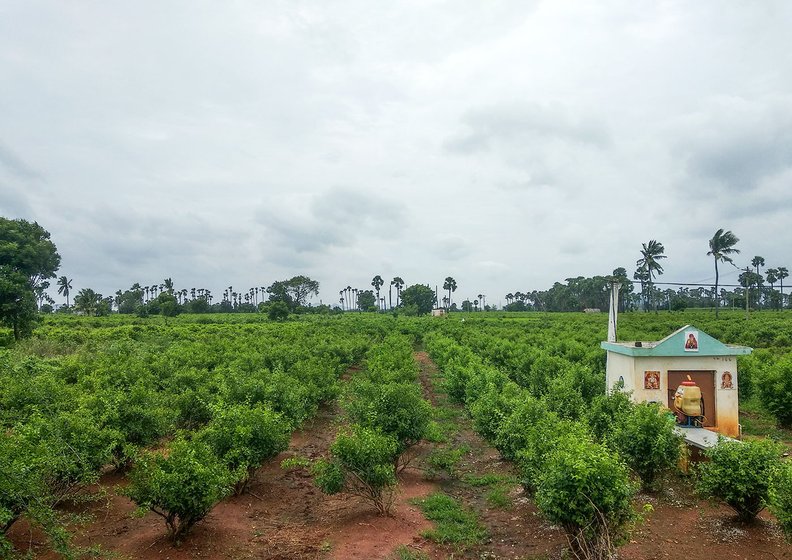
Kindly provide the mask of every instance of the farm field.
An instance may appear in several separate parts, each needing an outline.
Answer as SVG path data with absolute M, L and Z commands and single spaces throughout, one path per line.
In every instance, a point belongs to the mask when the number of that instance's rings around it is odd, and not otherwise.
M 171 319 L 51 317 L 30 339 L 0 351 L 0 412 L 3 470 L 10 474 L 0 484 L 1 554 L 38 557 L 193 558 L 560 558 L 569 545 L 561 522 L 548 516 L 554 499 L 546 472 L 560 456 L 541 442 L 623 466 L 630 461 L 629 451 L 601 436 L 619 427 L 609 418 L 604 386 L 606 314 L 472 313 L 440 318 L 412 318 L 360 313 L 272 322 L 257 314 L 186 316 Z M 642 490 L 635 470 L 615 485 L 630 508 L 642 517 L 619 520 L 620 558 L 643 558 L 717 555 L 723 558 L 792 558 L 775 516 L 764 509 L 755 523 L 735 522 L 733 510 L 695 495 L 694 480 L 669 468 Z M 619 339 L 658 340 L 688 323 L 723 341 L 755 347 L 753 355 L 740 358 L 740 386 L 746 439 L 775 439 L 790 445 L 792 438 L 776 421 L 786 395 L 776 376 L 792 358 L 792 317 L 784 313 L 723 313 L 717 322 L 710 312 L 621 315 Z M 189 499 L 202 496 L 201 515 L 167 518 L 165 494 L 200 479 Z M 572 446 L 560 431 L 581 441 Z

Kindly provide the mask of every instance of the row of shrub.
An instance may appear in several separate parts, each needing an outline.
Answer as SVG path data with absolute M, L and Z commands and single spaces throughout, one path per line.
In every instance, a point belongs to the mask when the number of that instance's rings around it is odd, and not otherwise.
M 52 331 L 0 355 L 0 549 L 11 554 L 6 532 L 22 516 L 44 528 L 56 550 L 68 553 L 68 534 L 58 522 L 57 505 L 79 493 L 107 468 L 126 469 L 132 466 L 129 494 L 137 503 L 164 516 L 173 537 L 179 537 L 228 492 L 242 491 L 260 462 L 284 449 L 289 434 L 314 414 L 320 404 L 338 395 L 338 379 L 349 364 L 361 360 L 376 332 L 340 325 L 321 327 L 309 323 L 281 325 L 193 325 L 146 327 L 127 325 L 101 329 Z M 164 450 L 146 451 L 152 447 L 173 440 Z
M 608 547 L 624 536 L 633 516 L 630 498 L 637 488 L 631 481 L 637 479 L 646 490 L 652 490 L 663 474 L 676 466 L 683 448 L 680 439 L 674 432 L 674 420 L 655 404 L 633 404 L 628 396 L 618 391 L 606 395 L 599 364 L 573 340 L 564 344 L 549 333 L 516 332 L 512 325 L 482 322 L 472 329 L 470 324 L 446 323 L 424 338 L 427 348 L 443 371 L 448 395 L 466 406 L 477 430 L 520 468 L 526 490 L 534 493 L 538 507 L 551 520 L 566 528 L 575 550 L 609 554 Z M 763 508 L 770 503 L 783 527 L 789 526 L 789 502 L 788 475 L 777 445 L 761 443 L 740 445 L 738 458 L 729 467 L 750 474 L 707 485 L 709 480 L 718 480 L 706 470 L 719 463 L 714 459 L 699 471 L 699 488 L 703 494 L 734 502 L 716 491 L 721 488 Z M 766 458 L 764 464 L 756 459 L 756 455 Z
M 300 459 L 290 461 L 285 464 L 309 467 L 316 483 L 326 494 L 342 492 L 361 497 L 370 502 L 382 516 L 389 514 L 394 501 L 398 472 L 407 466 L 412 457 L 410 450 L 426 436 L 430 425 L 432 410 L 430 403 L 423 399 L 421 389 L 417 382 L 418 368 L 412 353 L 412 338 L 394 333 L 368 351 L 364 369 L 351 379 L 343 401 L 348 423 L 340 432 L 331 447 L 329 457 L 310 463 Z

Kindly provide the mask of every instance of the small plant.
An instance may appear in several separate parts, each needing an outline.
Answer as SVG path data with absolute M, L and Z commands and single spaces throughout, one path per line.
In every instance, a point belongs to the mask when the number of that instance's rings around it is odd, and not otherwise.
M 362 426 L 352 426 L 350 431 L 340 433 L 331 447 L 332 460 L 322 459 L 312 464 L 310 471 L 314 478 L 315 483 L 324 493 L 333 494 L 343 491 L 363 498 L 372 503 L 381 515 L 388 515 L 395 500 L 396 476 L 394 463 L 398 453 L 398 443 L 394 438 Z
M 462 507 L 456 500 L 444 493 L 436 493 L 424 498 L 415 501 L 426 517 L 435 523 L 436 527 L 424 533 L 423 536 L 435 542 L 442 544 L 451 544 L 472 545 L 482 542 L 486 537 L 487 533 L 473 512 Z
M 630 522 L 634 517 L 631 501 L 636 489 L 631 481 L 626 467 L 615 454 L 603 446 L 584 439 L 566 438 L 561 446 L 549 456 L 539 480 L 536 496 L 537 506 L 547 519 L 562 526 L 566 532 L 572 552 L 577 558 L 608 559 L 612 557 L 615 547 L 625 536 Z
M 782 467 L 778 469 L 772 483 L 771 490 L 770 509 L 777 519 L 781 528 L 788 540 L 792 541 L 792 463 L 786 462 Z
M 196 523 L 205 517 L 217 502 L 230 493 L 235 478 L 226 467 L 207 445 L 195 441 L 175 440 L 167 457 L 157 453 L 145 452 L 138 458 L 130 474 L 131 485 L 124 491 L 139 507 L 140 512 L 151 510 L 165 520 L 171 538 L 176 542 Z
M 754 520 L 761 510 L 768 506 L 771 481 L 774 477 L 781 463 L 780 457 L 782 448 L 779 444 L 766 440 L 747 441 L 743 442 L 722 440 L 715 446 L 704 453 L 710 461 L 701 463 L 697 469 L 699 492 L 706 497 L 722 500 L 734 510 L 741 521 L 749 522 Z
M 641 403 L 619 416 L 610 439 L 605 435 L 606 442 L 611 444 L 634 472 L 639 476 L 645 489 L 652 489 L 657 478 L 664 472 L 675 467 L 678 462 L 683 445 L 681 437 L 674 432 L 674 420 L 663 413 L 657 403 Z
M 207 444 L 212 450 L 236 476 L 235 493 L 239 495 L 246 490 L 253 475 L 264 461 L 275 456 L 287 448 L 290 435 L 290 425 L 278 414 L 260 404 L 252 408 L 245 405 L 238 405 L 218 410 L 212 421 L 197 434 L 195 439 Z

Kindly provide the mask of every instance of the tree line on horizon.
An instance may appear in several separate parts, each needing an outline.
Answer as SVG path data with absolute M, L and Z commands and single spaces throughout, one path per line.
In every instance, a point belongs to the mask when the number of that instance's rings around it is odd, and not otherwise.
M 407 285 L 398 275 L 389 282 L 387 300 L 382 291 L 386 281 L 378 274 L 372 278 L 370 290 L 349 286 L 339 290 L 338 305 L 313 305 L 310 299 L 319 294 L 319 282 L 303 275 L 238 291 L 231 285 L 224 289 L 220 301 L 216 302 L 211 290 L 204 288 L 176 288 L 171 277 L 145 286 L 135 282 L 129 289 L 115 291 L 114 296 L 105 296 L 88 287 L 82 288 L 74 295 L 73 280 L 62 274 L 56 281 L 57 293 L 66 298 L 66 305 L 57 307 L 48 292 L 61 260 L 49 233 L 37 223 L 0 217 L 0 321 L 13 329 L 15 339 L 30 333 L 39 312 L 74 312 L 94 316 L 112 313 L 173 316 L 182 313 L 241 313 L 267 312 L 274 318 L 282 318 L 290 313 L 340 313 L 354 311 L 426 314 L 438 305 L 448 312 L 489 311 L 498 307 L 486 303 L 486 294 L 480 293 L 457 304 L 452 298 L 459 285 L 451 275 L 444 279 L 442 299 L 428 284 Z M 735 265 L 733 257 L 741 252 L 735 247 L 739 240 L 732 232 L 720 228 L 708 242 L 707 256 L 714 257 L 715 280 L 713 288 L 680 286 L 676 289 L 658 289 L 656 279 L 663 274 L 662 260 L 667 258 L 664 245 L 656 240 L 643 243 L 631 281 L 625 267 L 619 267 L 608 276 L 570 277 L 546 290 L 506 293 L 504 311 L 577 311 L 608 308 L 609 285 L 616 281 L 622 285 L 618 306 L 622 311 L 659 309 L 676 310 L 705 307 L 714 308 L 717 316 L 719 309 L 730 306 L 748 309 L 784 309 L 790 305 L 782 283 L 790 275 L 786 266 L 765 267 L 765 259 L 757 254 L 744 269 Z M 728 264 L 740 270 L 739 286 L 732 290 L 720 289 L 720 264 Z

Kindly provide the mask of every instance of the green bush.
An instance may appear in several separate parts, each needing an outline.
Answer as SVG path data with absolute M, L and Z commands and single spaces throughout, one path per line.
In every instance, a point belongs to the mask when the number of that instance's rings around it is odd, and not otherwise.
M 218 411 L 208 425 L 197 433 L 195 439 L 207 444 L 212 450 L 236 476 L 235 493 L 240 494 L 245 491 L 253 475 L 265 460 L 272 458 L 287 448 L 291 432 L 290 427 L 281 415 L 260 404 L 252 408 L 245 405 L 235 405 Z
M 547 468 L 546 464 L 550 455 L 556 450 L 565 446 L 568 441 L 572 442 L 589 439 L 587 428 L 583 423 L 560 419 L 555 413 L 549 412 L 533 424 L 520 427 L 512 434 L 515 444 L 519 449 L 516 453 L 516 461 L 520 472 L 521 482 L 526 491 L 533 492 L 537 489 L 542 474 Z
M 699 492 L 706 497 L 722 500 L 736 512 L 740 520 L 751 521 L 768 505 L 770 488 L 770 484 L 780 464 L 781 445 L 768 440 L 745 441 L 745 442 L 721 440 L 716 446 L 706 451 L 705 455 L 709 460 L 700 464 L 696 470 Z
M 324 493 L 333 494 L 343 491 L 363 498 L 372 503 L 381 515 L 388 515 L 393 504 L 396 481 L 395 466 L 399 445 L 395 438 L 382 434 L 375 430 L 359 426 L 352 426 L 349 431 L 340 433 L 331 447 L 331 461 L 321 460 L 315 463 L 311 469 L 316 484 Z
M 777 519 L 781 528 L 788 540 L 792 541 L 792 463 L 787 461 L 783 466 L 778 469 L 771 485 L 770 504 L 770 509 Z
M 606 442 L 615 449 L 631 469 L 640 477 L 644 488 L 649 489 L 653 488 L 655 481 L 662 473 L 675 467 L 678 463 L 683 443 L 681 437 L 674 432 L 675 420 L 662 412 L 658 403 L 640 403 L 625 414 L 619 415 L 611 437 L 606 437 Z
M 623 417 L 631 411 L 635 406 L 628 394 L 619 390 L 614 390 L 608 394 L 595 396 L 585 415 L 585 419 L 590 426 L 592 434 L 597 441 L 601 443 L 608 437 L 612 435 L 617 424 L 621 423 Z
M 536 497 L 537 506 L 547 519 L 562 526 L 567 533 L 574 553 L 577 557 L 600 558 L 611 558 L 613 547 L 624 538 L 633 515 L 631 501 L 636 489 L 630 481 L 627 468 L 616 455 L 603 446 L 583 439 L 567 439 L 564 444 L 549 456 L 539 481 Z
M 758 382 L 759 395 L 764 405 L 774 416 L 780 425 L 786 427 L 792 427 L 792 357 L 786 357 L 767 370 Z
M 130 484 L 124 492 L 143 510 L 149 509 L 164 519 L 171 537 L 176 541 L 195 524 L 206 516 L 216 503 L 230 493 L 235 477 L 206 444 L 195 441 L 176 440 L 171 447 L 167 456 L 152 452 L 144 452 L 138 457 L 130 474 Z
M 401 452 L 418 443 L 426 435 L 432 415 L 431 405 L 423 399 L 420 387 L 414 384 L 394 383 L 377 384 L 365 381 L 353 384 L 352 393 L 353 398 L 347 405 L 347 410 L 353 423 L 377 430 L 396 439 L 399 443 Z

